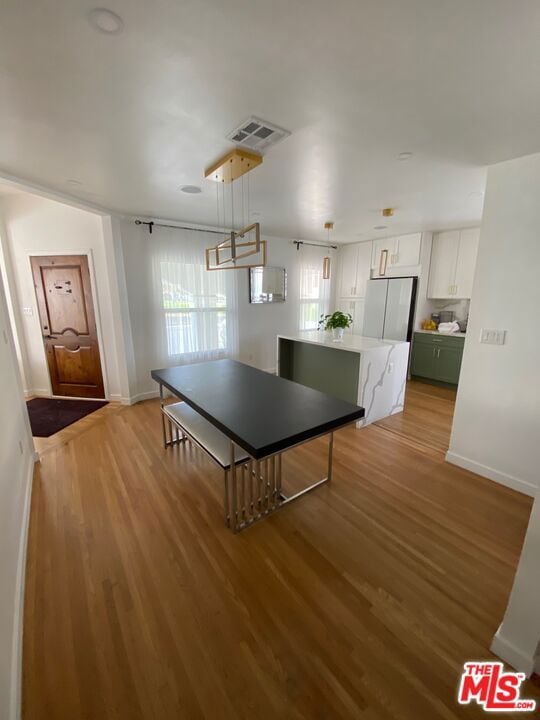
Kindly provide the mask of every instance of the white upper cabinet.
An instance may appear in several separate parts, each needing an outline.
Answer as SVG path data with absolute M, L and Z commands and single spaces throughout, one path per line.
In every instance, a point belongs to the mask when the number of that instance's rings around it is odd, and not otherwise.
M 402 268 L 411 268 L 419 265 L 420 257 L 421 242 L 422 236 L 420 232 L 412 234 L 388 238 L 380 239 L 373 242 L 373 250 L 371 264 L 373 278 L 374 277 L 394 276 L 399 275 Z
M 355 291 L 357 270 L 356 269 L 358 253 L 358 245 L 345 245 L 340 247 L 339 252 L 338 296 L 343 298 L 355 296 Z
M 412 234 L 400 236 L 395 238 L 396 242 L 394 256 L 391 260 L 391 264 L 395 267 L 408 267 L 417 266 L 420 261 L 421 238 L 422 240 L 421 232 Z
M 455 296 L 462 298 L 471 298 L 475 268 L 476 264 L 478 250 L 480 230 L 479 228 L 473 228 L 462 230 L 460 234 L 460 242 L 457 262 L 455 283 Z
M 441 299 L 451 298 L 470 299 L 478 249 L 479 233 L 479 227 L 470 229 L 450 231 L 438 233 L 433 236 L 433 242 L 428 287 L 428 298 Z
M 370 276 L 370 267 L 372 248 L 372 242 L 366 242 L 357 244 L 341 246 L 339 252 L 339 267 L 337 283 L 337 298 L 361 297 L 365 296 L 367 284 Z
M 363 242 L 358 245 L 358 252 L 356 270 L 357 268 L 356 279 L 356 287 L 355 296 L 363 298 L 366 294 L 367 287 L 367 283 L 370 278 L 370 270 L 372 250 L 372 242 Z

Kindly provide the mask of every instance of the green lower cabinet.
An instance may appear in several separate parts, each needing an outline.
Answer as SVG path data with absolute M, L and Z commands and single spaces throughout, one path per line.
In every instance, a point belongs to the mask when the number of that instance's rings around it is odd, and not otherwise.
M 415 343 L 413 347 L 411 367 L 411 374 L 417 376 L 429 378 L 433 378 L 435 370 L 434 366 L 435 354 L 435 349 L 431 344 L 423 343 Z
M 437 349 L 437 355 L 435 359 L 435 365 L 436 379 L 440 381 L 454 384 L 458 384 L 460 372 L 463 351 L 462 348 L 454 348 L 443 346 Z
M 462 359 L 464 341 L 463 337 L 443 337 L 426 333 L 415 333 L 412 352 L 411 367 L 411 375 L 446 383 L 458 385 Z

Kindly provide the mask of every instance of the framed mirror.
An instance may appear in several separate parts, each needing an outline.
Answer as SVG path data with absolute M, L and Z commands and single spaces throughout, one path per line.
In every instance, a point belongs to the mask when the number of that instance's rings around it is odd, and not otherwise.
M 287 284 L 286 272 L 285 268 L 261 266 L 257 266 L 249 269 L 249 299 L 250 303 L 268 303 L 285 302 L 286 298 Z

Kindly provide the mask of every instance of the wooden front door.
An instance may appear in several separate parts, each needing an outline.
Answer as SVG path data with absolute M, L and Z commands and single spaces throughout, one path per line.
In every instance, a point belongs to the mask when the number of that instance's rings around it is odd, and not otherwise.
M 51 382 L 54 395 L 95 398 L 104 398 L 104 389 L 87 257 L 83 255 L 67 256 L 31 257 L 31 262 L 43 337 Z

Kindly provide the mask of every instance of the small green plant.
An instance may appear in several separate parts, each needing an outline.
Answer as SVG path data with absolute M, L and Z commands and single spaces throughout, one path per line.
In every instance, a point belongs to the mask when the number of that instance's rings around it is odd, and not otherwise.
M 325 330 L 331 330 L 340 328 L 345 329 L 351 326 L 353 322 L 352 316 L 348 313 L 344 313 L 338 310 L 331 314 L 321 315 L 319 322 L 319 328 L 323 328 Z

